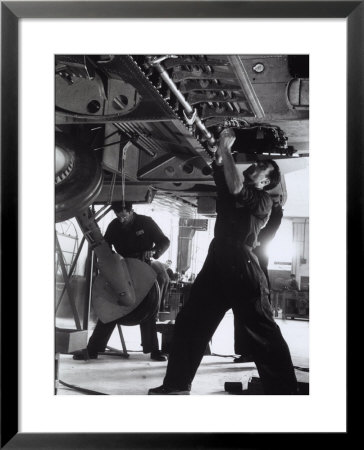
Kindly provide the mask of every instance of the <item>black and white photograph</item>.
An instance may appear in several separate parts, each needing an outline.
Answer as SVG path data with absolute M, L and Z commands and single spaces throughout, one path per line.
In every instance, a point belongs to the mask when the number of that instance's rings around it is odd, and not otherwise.
M 55 61 L 55 395 L 309 395 L 309 371 L 310 269 L 309 164 L 310 58 L 308 54 L 177 54 L 55 54 Z
M 1 289 L 1 448 L 216 448 L 270 447 L 275 438 L 281 447 L 325 439 L 329 433 L 346 438 L 349 433 L 348 398 L 348 301 L 362 275 L 363 264 L 352 256 L 362 249 L 363 47 L 364 2 L 232 0 L 44 1 L 1 1 Z

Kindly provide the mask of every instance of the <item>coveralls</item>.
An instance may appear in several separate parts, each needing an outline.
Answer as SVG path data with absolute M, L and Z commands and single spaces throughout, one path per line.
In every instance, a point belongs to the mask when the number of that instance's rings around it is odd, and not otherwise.
M 269 216 L 272 206 L 272 200 L 266 192 L 245 184 L 239 194 L 235 195 L 230 194 L 225 179 L 222 167 L 213 165 L 215 182 L 217 189 L 217 216 L 214 233 L 214 238 L 211 242 L 206 260 L 192 287 L 189 300 L 181 310 L 176 319 L 172 348 L 169 357 L 166 375 L 163 383 L 166 388 L 181 390 L 189 390 L 208 343 L 226 312 L 231 308 L 244 331 L 244 335 L 255 362 L 266 394 L 296 394 L 297 384 L 288 347 L 277 325 L 274 320 L 268 297 L 269 292 L 266 278 L 252 249 L 256 245 L 257 235 Z
M 269 261 L 266 252 L 266 247 L 274 237 L 281 223 L 283 215 L 283 211 L 280 203 L 275 205 L 273 205 L 269 219 L 265 226 L 260 230 L 258 237 L 259 245 L 254 248 L 253 251 L 258 258 L 259 264 L 267 279 L 269 290 L 270 288 L 270 282 L 268 274 L 268 265 Z M 240 326 L 240 321 L 234 316 L 234 350 L 237 355 L 247 355 L 248 351 L 244 337 L 244 330 Z
M 136 258 L 151 263 L 143 257 L 146 251 L 155 251 L 153 258 L 157 259 L 168 249 L 170 242 L 156 223 L 150 217 L 134 213 L 133 221 L 124 227 L 117 218 L 110 223 L 104 236 L 110 247 L 114 246 L 117 253 L 124 257 Z M 98 352 L 104 352 L 109 340 L 118 320 L 112 321 L 108 323 L 104 323 L 98 320 L 95 328 L 88 344 L 87 349 L 90 356 L 96 356 Z M 156 325 L 156 320 L 158 312 L 158 308 L 151 317 L 140 324 L 143 353 L 150 353 L 158 350 L 159 348 Z

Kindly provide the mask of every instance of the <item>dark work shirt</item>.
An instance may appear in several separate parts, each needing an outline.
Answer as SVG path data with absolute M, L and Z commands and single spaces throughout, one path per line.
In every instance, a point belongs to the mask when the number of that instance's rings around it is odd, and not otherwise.
M 254 254 L 258 257 L 259 263 L 261 267 L 266 275 L 269 282 L 268 273 L 268 267 L 269 259 L 266 253 L 267 246 L 271 241 L 274 237 L 281 223 L 283 215 L 283 211 L 281 205 L 277 205 L 272 207 L 271 213 L 267 223 L 264 228 L 262 228 L 258 236 L 259 245 L 254 249 Z
M 153 250 L 157 251 L 153 258 L 157 259 L 168 249 L 170 242 L 168 238 L 164 235 L 162 231 L 152 218 L 134 213 L 134 217 L 132 223 L 125 226 L 122 225 L 118 218 L 114 219 L 109 225 L 105 234 L 105 239 L 111 247 L 113 245 L 117 253 L 124 257 L 132 257 L 142 259 L 144 252 Z
M 287 285 L 287 289 L 290 290 L 299 290 L 298 284 L 297 281 L 298 280 L 292 279 L 290 280 L 289 281 Z
M 238 194 L 231 194 L 226 183 L 222 166 L 217 166 L 214 162 L 213 167 L 213 174 L 217 190 L 217 203 L 216 205 L 217 215 L 214 233 L 216 238 L 232 238 L 239 242 L 254 248 L 257 243 L 257 237 L 261 229 L 267 221 L 273 204 L 272 200 L 268 193 L 263 190 L 258 189 L 245 183 L 242 189 Z
M 259 234 L 258 239 L 261 246 L 264 246 L 270 242 L 274 237 L 281 223 L 283 215 L 283 211 L 281 205 L 277 204 L 278 205 L 273 205 L 269 219 L 264 228 L 262 228 Z

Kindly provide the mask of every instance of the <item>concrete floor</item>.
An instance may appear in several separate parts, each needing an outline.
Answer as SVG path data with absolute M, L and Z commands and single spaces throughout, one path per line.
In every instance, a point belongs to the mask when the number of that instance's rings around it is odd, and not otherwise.
M 165 374 L 167 362 L 155 362 L 150 359 L 150 355 L 146 355 L 141 352 L 139 326 L 131 327 L 123 326 L 122 330 L 130 357 L 125 359 L 118 356 L 100 355 L 97 360 L 81 361 L 74 361 L 71 355 L 61 355 L 59 365 L 59 379 L 69 384 L 111 395 L 146 395 L 149 388 L 161 385 Z M 233 330 L 233 316 L 230 310 L 225 316 L 212 339 L 210 346 L 212 355 L 204 356 L 203 360 L 196 375 L 192 388 L 191 394 L 204 395 L 229 395 L 224 390 L 224 382 L 240 381 L 246 389 L 249 378 L 258 376 L 254 363 L 234 363 Z M 294 366 L 305 368 L 309 368 L 309 322 L 305 320 L 284 320 L 277 318 L 277 322 L 289 346 Z M 110 347 L 121 349 L 120 339 L 116 328 L 109 342 Z M 58 391 L 58 395 L 83 395 L 82 393 L 60 385 Z M 309 373 L 300 370 L 296 370 L 297 381 L 309 383 Z

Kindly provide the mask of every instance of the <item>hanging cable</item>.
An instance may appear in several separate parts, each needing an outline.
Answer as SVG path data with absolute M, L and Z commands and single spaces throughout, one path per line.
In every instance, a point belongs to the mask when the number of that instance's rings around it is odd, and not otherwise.
M 122 191 L 122 206 L 124 210 L 125 208 L 125 184 L 126 174 L 125 167 L 126 159 L 126 155 L 128 147 L 129 146 L 125 145 L 122 150 L 122 164 L 121 171 Z
M 87 389 L 74 385 L 66 383 L 61 380 L 58 380 L 58 383 L 67 387 L 70 389 L 78 391 L 87 395 L 110 395 L 105 393 L 104 393 Z
M 110 189 L 108 203 L 109 206 L 112 202 L 114 190 L 116 179 L 116 173 L 113 173 L 112 178 Z

